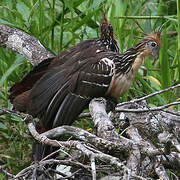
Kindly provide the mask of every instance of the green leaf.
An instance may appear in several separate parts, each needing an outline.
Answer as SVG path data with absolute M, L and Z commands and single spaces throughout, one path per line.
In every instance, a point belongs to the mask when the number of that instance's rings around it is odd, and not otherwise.
M 106 0 L 97 0 L 93 1 L 93 3 L 91 7 L 92 8 L 96 8 L 100 6 L 100 4 L 104 2 Z
M 9 22 L 1 18 L 0 19 L 0 24 L 8 25 L 11 26 L 15 26 L 15 24 Z
M 0 174 L 0 180 L 3 180 L 5 178 L 3 174 L 1 172 Z
M 2 86 L 4 82 L 13 71 L 21 64 L 23 63 L 21 62 L 23 62 L 25 58 L 21 56 L 19 56 L 16 60 L 6 71 L 3 75 L 0 80 L 0 88 Z
M 169 59 L 167 51 L 168 51 L 168 47 L 167 46 L 168 44 L 166 32 L 166 28 L 164 28 L 162 40 L 162 46 L 161 48 L 159 60 L 160 60 L 161 77 L 161 82 L 163 90 L 164 89 L 170 86 L 171 84 L 171 83 L 170 76 L 171 78 L 170 72 Z M 168 100 L 169 94 L 169 92 L 163 94 L 166 96 L 166 100 Z
M 0 123 L 0 129 L 4 129 L 4 130 L 8 129 L 7 126 L 5 126 L 1 121 Z
M 30 14 L 30 12 L 29 8 L 26 6 L 27 5 L 22 2 L 18 2 L 16 6 L 16 7 L 18 11 L 22 16 L 23 19 L 25 19 L 23 20 L 27 22 L 29 18 Z
M 94 11 L 89 11 L 87 15 L 78 23 L 72 28 L 73 33 L 75 31 L 84 24 L 86 24 L 93 15 L 101 9 L 97 9 Z

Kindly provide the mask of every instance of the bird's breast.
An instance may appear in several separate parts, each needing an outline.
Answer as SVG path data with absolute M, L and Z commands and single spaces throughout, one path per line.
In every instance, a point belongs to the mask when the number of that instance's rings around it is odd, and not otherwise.
M 112 78 L 110 85 L 106 94 L 107 95 L 116 98 L 123 96 L 128 90 L 130 87 L 134 78 L 137 73 L 139 68 L 142 64 L 144 60 L 144 53 L 140 53 L 136 58 L 133 63 L 128 72 L 122 72 L 116 73 L 116 69 Z
M 131 70 L 127 73 L 115 74 L 113 77 L 107 92 L 106 94 L 109 96 L 116 98 L 123 96 L 127 91 L 130 87 L 134 78 L 134 75 L 132 70 Z

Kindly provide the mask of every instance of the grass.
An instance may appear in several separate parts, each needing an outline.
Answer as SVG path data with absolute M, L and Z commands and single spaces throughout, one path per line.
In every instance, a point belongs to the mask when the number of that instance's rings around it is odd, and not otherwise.
M 147 72 L 140 70 L 135 82 L 129 91 L 125 96 L 121 98 L 121 101 L 126 101 L 135 97 L 142 96 L 173 85 L 180 83 L 180 22 L 180 5 L 178 0 L 161 0 L 159 4 L 155 1 L 137 0 L 132 1 L 114 0 L 77 0 L 73 1 L 69 0 L 64 1 L 62 0 L 12 0 L 0 0 L 0 23 L 21 29 L 38 38 L 45 47 L 49 49 L 52 53 L 57 54 L 61 51 L 70 47 L 83 40 L 98 37 L 99 25 L 102 19 L 102 13 L 106 12 L 107 19 L 111 22 L 114 28 L 116 36 L 119 42 L 121 52 L 136 44 L 139 40 L 134 38 L 136 36 L 143 36 L 133 20 L 138 18 L 138 21 L 147 33 L 154 31 L 161 26 L 164 34 L 162 40 L 163 41 L 159 60 L 155 62 L 151 59 L 145 61 L 145 65 Z M 18 172 L 26 166 L 31 163 L 31 146 L 32 140 L 28 135 L 26 131 L 26 127 L 21 119 L 10 116 L 0 116 L 0 162 L 14 174 Z M 0 106 L 5 107 L 11 107 L 8 97 L 8 91 L 11 86 L 20 79 L 31 69 L 31 65 L 21 56 L 0 47 Z M 165 104 L 169 102 L 176 101 L 180 98 L 180 90 L 177 89 L 172 92 L 159 95 L 148 100 L 150 106 L 156 106 Z M 178 38 L 165 36 L 167 31 L 176 31 L 179 33 Z M 180 107 L 176 106 L 174 109 L 180 110 Z M 84 127 L 83 120 L 81 127 Z
M 180 78 L 180 57 L 179 59 L 180 55 L 180 2 L 177 0 L 177 19 L 178 23 L 177 27 L 178 35 L 178 46 L 176 59 L 177 59 L 178 68 L 177 71 L 179 72 L 175 72 L 179 75 L 179 80 Z

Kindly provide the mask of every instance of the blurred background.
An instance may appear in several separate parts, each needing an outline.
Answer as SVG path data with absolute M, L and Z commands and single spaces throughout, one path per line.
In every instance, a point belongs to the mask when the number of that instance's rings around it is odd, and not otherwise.
M 140 40 L 134 37 L 143 37 L 141 29 L 135 24 L 135 18 L 146 33 L 151 33 L 161 31 L 163 35 L 162 40 L 162 45 L 159 59 L 155 61 L 151 59 L 145 61 L 144 68 L 140 69 L 135 81 L 129 91 L 119 101 L 127 101 L 136 97 L 141 97 L 151 93 L 180 83 L 180 17 L 178 5 L 178 0 L 99 0 L 12 0 L 0 0 L 0 23 L 12 27 L 20 29 L 35 37 L 50 51 L 56 55 L 63 50 L 73 46 L 77 43 L 86 39 L 99 37 L 99 26 L 103 19 L 103 13 L 105 13 L 106 17 L 112 24 L 120 47 L 120 51 L 123 52 L 129 48 L 134 46 Z M 11 173 L 16 174 L 31 163 L 31 152 L 32 138 L 28 135 L 26 127 L 23 121 L 15 116 L 6 115 L 0 117 L 0 165 L 8 168 Z M 8 99 L 8 91 L 13 84 L 21 79 L 27 72 L 31 70 L 32 66 L 25 58 L 7 49 L 0 48 L 0 107 L 11 108 L 11 105 Z M 148 103 L 150 107 L 163 105 L 180 99 L 180 88 L 173 91 L 165 93 L 148 99 Z M 93 128 L 92 122 L 90 122 L 85 118 L 75 124 L 86 129 Z M 180 110 L 180 106 L 172 106 L 171 109 Z M 0 172 L 0 179 L 3 179 L 3 175 Z M 179 31 L 179 36 L 175 35 Z M 86 126 L 83 125 L 86 121 Z

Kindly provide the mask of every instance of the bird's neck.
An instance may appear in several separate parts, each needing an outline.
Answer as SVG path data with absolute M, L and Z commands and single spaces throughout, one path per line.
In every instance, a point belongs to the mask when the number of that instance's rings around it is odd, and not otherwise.
M 117 41 L 112 35 L 110 36 L 101 35 L 100 42 L 101 40 L 101 42 L 106 48 L 107 49 L 114 52 L 119 52 L 119 46 Z
M 132 64 L 132 71 L 135 77 L 136 73 L 137 75 L 138 70 L 143 63 L 144 63 L 145 56 L 146 55 L 142 52 L 138 54 L 134 60 L 134 62 Z
M 122 72 L 127 73 L 131 70 L 134 76 L 137 74 L 138 70 L 143 63 L 145 58 L 147 55 L 148 54 L 144 53 L 143 47 L 144 47 L 143 43 L 139 43 L 133 47 L 128 49 L 128 50 L 123 53 L 123 57 L 120 60 L 119 67 L 120 67 Z

